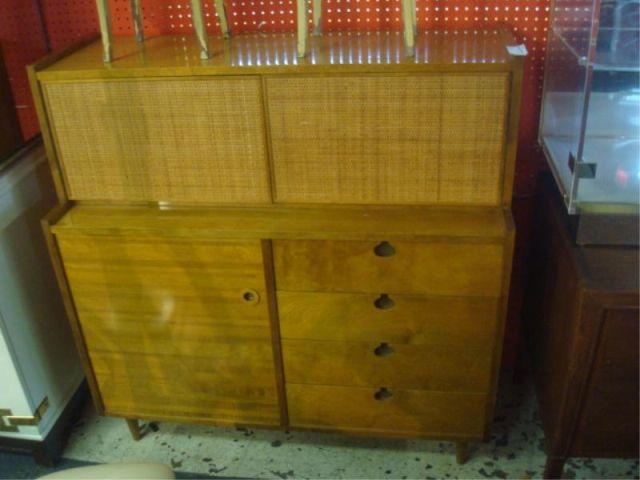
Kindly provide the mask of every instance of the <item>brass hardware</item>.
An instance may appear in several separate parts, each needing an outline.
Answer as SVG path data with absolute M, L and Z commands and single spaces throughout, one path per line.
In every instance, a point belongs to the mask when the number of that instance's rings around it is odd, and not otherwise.
M 374 393 L 374 397 L 376 400 L 381 401 L 385 400 L 393 396 L 393 393 L 385 387 L 382 387 Z
M 374 304 L 375 308 L 383 310 L 390 309 L 394 307 L 395 303 L 388 295 L 383 293 L 374 302 Z
M 577 157 L 570 151 L 568 161 L 568 167 L 573 174 L 575 172 L 578 178 L 585 179 L 592 179 L 596 177 L 597 164 L 588 162 L 581 161 L 577 161 Z
M 407 57 L 414 57 L 415 39 L 415 20 L 416 22 L 415 3 L 413 0 L 402 0 L 401 2 L 404 36 L 404 40 L 406 52 L 405 51 Z
M 198 42 L 200 51 L 200 59 L 206 60 L 210 58 L 210 54 L 207 30 L 206 28 L 206 24 L 203 13 L 201 0 L 191 0 L 192 22 Z M 222 17 L 221 12 L 218 12 L 221 19 Z
M 242 299 L 247 303 L 251 304 L 255 304 L 259 303 L 260 299 L 258 292 L 252 289 L 246 289 L 242 294 Z
M 389 257 L 395 255 L 396 252 L 395 247 L 385 240 L 376 245 L 374 249 L 374 254 L 379 257 Z
M 99 23 L 102 38 L 103 50 L 103 61 L 107 63 L 111 62 L 113 57 L 112 42 L 112 36 L 110 20 L 110 14 L 108 0 L 96 0 Z
M 140 43 L 144 41 L 144 36 L 142 18 L 142 12 L 140 0 L 130 0 L 130 5 L 133 22 L 136 41 Z
M 37 408 L 33 415 L 34 416 L 21 416 L 13 415 L 11 409 L 0 409 L 0 432 L 18 432 L 18 426 L 37 426 L 49 407 L 48 397 L 45 397 Z
M 296 0 L 297 10 L 297 57 L 302 58 L 306 55 L 308 26 L 308 7 L 307 0 Z
M 18 427 L 9 423 L 8 419 L 12 414 L 11 410 L 7 409 L 0 409 L 0 432 L 18 432 Z
M 219 19 L 221 32 L 224 37 L 227 38 L 229 37 L 229 30 L 226 13 L 226 8 L 223 0 L 215 0 L 215 6 Z
M 374 349 L 374 353 L 376 356 L 383 357 L 389 356 L 394 353 L 394 350 L 388 344 L 383 342 L 379 346 Z
M 313 22 L 314 29 L 313 34 L 316 35 L 320 35 L 322 32 L 321 20 L 322 18 L 322 0 L 312 0 Z

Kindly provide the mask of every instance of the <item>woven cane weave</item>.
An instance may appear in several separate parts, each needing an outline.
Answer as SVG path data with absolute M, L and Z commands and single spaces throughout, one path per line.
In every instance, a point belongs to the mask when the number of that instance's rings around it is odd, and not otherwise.
M 442 203 L 451 204 L 499 204 L 503 159 L 507 77 L 503 74 L 463 75 L 432 75 L 396 76 L 276 78 L 268 79 L 267 88 L 275 181 L 276 200 L 280 202 L 400 204 Z
M 72 200 L 166 201 L 184 203 L 260 203 L 270 201 L 262 105 L 259 81 L 253 78 L 177 79 L 165 79 L 61 83 L 45 84 L 45 92 L 61 162 Z

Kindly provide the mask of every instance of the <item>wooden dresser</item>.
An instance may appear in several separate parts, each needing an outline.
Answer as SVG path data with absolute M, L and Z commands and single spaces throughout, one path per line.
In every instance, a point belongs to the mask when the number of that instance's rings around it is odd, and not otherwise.
M 513 39 L 502 31 L 431 32 L 417 38 L 416 59 L 404 59 L 401 33 L 323 35 L 312 39 L 308 59 L 297 59 L 295 35 L 273 34 L 212 41 L 213 59 L 202 62 L 192 38 L 161 37 L 147 41 L 141 51 L 130 38 L 116 42 L 114 63 L 103 66 L 99 41 L 42 60 L 29 71 L 61 204 L 44 222 L 69 314 L 99 413 L 127 418 L 134 434 L 136 418 L 310 429 L 379 435 L 425 436 L 458 441 L 460 461 L 467 441 L 487 438 L 494 405 L 515 232 L 510 211 L 523 59 L 507 54 Z
M 538 207 L 539 217 L 533 262 L 532 281 L 529 290 L 527 331 L 546 441 L 547 461 L 544 478 L 561 478 L 566 460 L 570 457 L 619 457 L 638 458 L 640 445 L 638 429 L 640 358 L 638 343 L 640 319 L 639 309 L 640 295 L 638 274 L 639 256 L 637 247 L 578 247 L 573 242 L 565 209 L 551 175 L 545 181 Z

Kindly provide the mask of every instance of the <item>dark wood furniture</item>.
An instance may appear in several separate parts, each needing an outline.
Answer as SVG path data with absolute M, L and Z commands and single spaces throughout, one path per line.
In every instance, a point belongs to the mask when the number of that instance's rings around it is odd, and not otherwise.
M 544 478 L 559 478 L 567 457 L 638 457 L 638 403 L 639 383 L 638 324 L 638 249 L 627 247 L 578 247 L 572 242 L 566 215 L 551 181 L 544 180 L 540 201 L 536 245 L 532 264 L 534 269 L 529 292 L 527 328 L 531 357 L 546 439 L 547 461 Z
M 7 70 L 6 70 L 3 58 L 2 46 L 0 44 L 0 164 L 23 143 L 21 132 L 8 78 Z

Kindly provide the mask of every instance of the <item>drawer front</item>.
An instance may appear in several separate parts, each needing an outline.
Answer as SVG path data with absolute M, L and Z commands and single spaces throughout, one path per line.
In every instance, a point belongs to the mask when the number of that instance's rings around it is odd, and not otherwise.
M 350 386 L 381 386 L 409 389 L 486 393 L 490 388 L 493 342 L 483 344 L 474 342 L 467 345 L 434 344 L 424 345 L 411 345 L 389 342 L 339 342 L 284 339 L 282 343 L 286 380 L 293 383 Z
M 260 241 L 201 241 L 167 238 L 75 235 L 57 237 L 58 243 L 84 338 L 96 379 L 107 413 L 156 418 L 194 418 L 275 425 L 280 421 Z
M 90 358 L 107 414 L 136 418 L 141 417 L 161 419 L 203 419 L 225 423 L 232 422 L 279 426 L 279 409 L 273 369 L 273 359 L 270 344 L 257 342 L 209 345 L 210 354 L 204 354 L 200 351 L 187 352 L 187 348 L 177 347 L 178 353 L 148 354 L 144 343 L 140 342 L 139 349 L 143 354 L 123 350 L 111 351 L 92 350 L 90 344 Z
M 278 291 L 277 295 L 281 336 L 286 339 L 298 339 L 348 341 L 382 341 L 407 344 L 440 344 L 461 347 L 473 344 L 491 345 L 495 340 L 495 333 L 500 303 L 494 298 L 458 297 L 442 297 L 415 295 L 387 295 L 394 304 L 389 308 L 380 308 L 380 294 L 374 294 Z
M 479 439 L 483 437 L 487 396 L 476 394 L 387 389 L 386 394 L 378 388 L 368 388 L 287 384 L 287 393 L 290 423 L 295 427 L 342 430 L 347 431 L 398 434 L 412 434 L 439 437 L 462 437 L 470 439 Z
M 276 201 L 285 202 L 366 204 L 457 204 L 498 205 L 501 194 L 509 75 L 502 73 L 461 74 L 334 76 L 276 77 L 266 79 L 269 122 L 271 131 Z
M 264 290 L 264 277 L 261 247 L 259 241 L 216 241 L 181 239 L 114 236 L 73 235 L 56 237 L 62 254 L 66 271 L 73 288 L 86 294 L 111 296 L 115 293 L 129 294 L 142 293 L 145 297 L 157 295 L 182 295 L 200 298 L 225 292 L 240 294 L 244 289 Z
M 297 291 L 322 291 L 400 294 L 406 293 L 439 295 L 500 297 L 502 280 L 503 248 L 502 244 L 476 243 L 436 243 L 333 241 L 315 240 L 311 241 L 277 240 L 274 244 L 277 286 L 278 290 Z
M 69 196 L 74 200 L 165 201 L 184 203 L 269 203 L 270 199 L 261 90 L 259 79 L 248 77 L 239 78 L 223 77 L 219 78 L 176 78 L 105 81 L 48 82 L 43 85 L 44 94 Z

